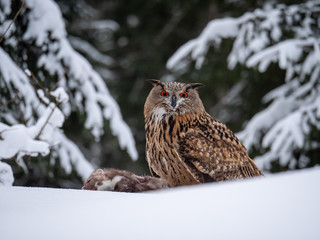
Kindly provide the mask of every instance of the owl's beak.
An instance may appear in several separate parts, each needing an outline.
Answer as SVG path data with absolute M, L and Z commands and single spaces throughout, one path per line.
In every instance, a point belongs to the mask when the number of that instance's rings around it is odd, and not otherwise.
M 174 109 L 176 105 L 176 97 L 177 96 L 173 95 L 171 101 L 171 105 Z

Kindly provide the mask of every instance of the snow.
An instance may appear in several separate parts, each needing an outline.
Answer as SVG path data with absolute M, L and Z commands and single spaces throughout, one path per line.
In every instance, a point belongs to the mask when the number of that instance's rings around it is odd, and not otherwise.
M 58 6 L 54 1 L 48 0 L 31 0 L 26 3 L 31 12 L 27 16 L 29 22 L 28 27 L 23 36 L 23 41 L 35 41 L 37 46 L 42 46 L 48 49 L 43 49 L 43 53 L 38 59 L 37 66 L 46 70 L 51 76 L 58 76 L 58 86 L 64 88 L 70 94 L 76 91 L 76 98 L 70 98 L 70 102 L 63 104 L 61 107 L 62 112 L 68 117 L 73 106 L 77 107 L 79 111 L 84 110 L 86 118 L 85 127 L 90 130 L 97 141 L 103 133 L 104 124 L 105 119 L 110 120 L 110 126 L 113 134 L 118 137 L 120 147 L 127 150 L 128 153 L 133 160 L 137 160 L 138 156 L 133 135 L 130 129 L 123 119 L 118 105 L 111 95 L 105 83 L 100 75 L 95 71 L 87 60 L 72 48 L 68 39 L 63 20 L 62 15 Z M 98 29 L 108 29 L 114 31 L 120 27 L 116 22 L 109 20 L 102 20 L 99 21 L 87 23 L 87 27 Z M 90 56 L 109 65 L 114 62 L 112 58 L 102 54 L 97 55 L 97 51 L 93 51 Z M 80 44 L 83 50 L 88 51 L 95 50 L 91 45 L 85 44 L 81 41 Z M 80 99 L 80 102 L 73 102 Z
M 318 185 L 320 178 L 320 168 L 290 173 L 280 174 L 267 177 L 231 182 L 215 183 L 186 187 L 181 187 L 164 191 L 157 191 L 146 193 L 125 193 L 94 191 L 17 187 L 0 187 L 0 235 L 2 240 L 29 239 L 38 240 L 75 239 L 162 239 L 249 239 L 269 240 L 284 239 L 297 240 L 306 239 L 311 240 L 319 238 L 320 234 L 319 222 L 320 218 L 320 189 Z
M 176 51 L 174 55 L 170 57 L 170 58 L 167 62 L 166 68 L 171 69 L 176 68 L 180 61 L 188 56 L 193 48 L 195 47 L 195 40 L 190 40 L 190 41 L 186 43 Z
M 85 180 L 94 170 L 93 166 L 87 161 L 75 143 L 74 143 L 65 136 L 62 132 L 56 130 L 55 135 L 56 133 L 56 138 L 59 139 L 59 144 L 55 145 L 58 150 L 58 151 L 60 162 L 63 168 L 66 172 L 67 174 L 71 174 L 73 168 L 75 169 L 77 173 L 81 176 L 82 180 Z
M 36 156 L 40 153 L 42 155 L 47 155 L 49 152 L 49 144 L 45 142 L 36 140 L 31 136 L 35 129 L 33 128 L 28 128 L 21 124 L 11 126 L 5 125 L 7 124 L 0 123 L 0 134 L 1 138 L 0 145 L 0 159 L 9 159 L 13 157 L 18 154 L 21 157 L 25 155 Z
M 54 103 L 49 103 L 47 107 L 41 112 L 41 115 L 35 124 L 28 126 L 28 127 L 22 124 L 17 124 L 10 126 L 0 122 L 0 160 L 14 158 L 22 164 L 22 157 L 26 155 L 32 156 L 34 157 L 40 154 L 44 156 L 50 154 L 50 147 L 55 145 L 61 141 L 54 136 L 58 136 L 55 132 L 62 126 L 65 119 L 63 114 Z M 52 92 L 53 95 L 58 97 L 61 102 L 66 100 L 66 94 L 62 88 L 59 88 Z M 44 92 L 38 91 L 41 94 L 44 99 Z
M 112 20 L 108 20 L 107 19 L 103 20 L 89 21 L 85 21 L 82 25 L 82 28 L 85 29 L 98 29 L 108 31 L 115 31 L 119 30 L 120 27 L 118 23 Z
M 204 59 L 204 55 L 207 53 L 209 44 L 219 44 L 222 38 L 235 37 L 238 32 L 238 28 L 239 20 L 231 18 L 227 18 L 225 19 L 216 19 L 208 23 L 206 27 L 197 39 L 191 40 L 178 49 L 176 53 L 168 60 L 167 65 L 167 69 L 172 69 L 176 68 L 176 66 L 180 61 L 191 53 L 192 59 L 196 60 L 196 68 L 200 69 L 202 65 Z
M 78 37 L 74 37 L 74 36 L 68 38 L 73 47 L 79 51 L 85 54 L 91 59 L 103 65 L 109 66 L 113 66 L 115 62 L 114 59 L 109 56 L 105 54 L 103 54 L 92 45 L 88 42 Z
M 257 9 L 252 12 L 248 12 L 238 18 L 231 18 L 215 19 L 209 22 L 198 37 L 189 41 L 180 47 L 169 59 L 167 63 L 167 68 L 174 71 L 182 61 L 186 61 L 189 55 L 195 62 L 195 66 L 198 70 L 202 67 L 205 57 L 211 45 L 218 47 L 222 39 L 231 38 L 235 38 L 233 48 L 228 58 L 228 65 L 232 70 L 237 63 L 245 63 L 249 57 L 253 58 L 247 62 L 247 66 L 251 67 L 260 61 L 260 71 L 264 72 L 270 63 L 263 61 L 277 60 L 266 55 L 272 56 L 279 53 L 279 64 L 281 68 L 286 68 L 287 61 L 292 60 L 296 60 L 300 58 L 304 45 L 312 39 L 318 39 L 313 37 L 314 33 L 312 29 L 313 21 L 307 14 L 299 26 L 289 26 L 288 28 L 296 34 L 297 39 L 280 42 L 278 45 L 270 46 L 271 41 L 278 42 L 282 36 L 282 29 L 280 28 L 282 23 L 291 25 L 290 21 L 294 17 L 299 17 L 300 11 L 304 14 L 308 12 L 316 11 L 320 1 L 310 1 L 304 4 L 288 6 L 287 8 L 280 4 L 274 7 L 267 3 L 263 9 Z M 318 46 L 319 41 L 315 40 Z
M 87 60 L 72 48 L 68 40 L 63 17 L 57 4 L 51 0 L 27 0 L 26 5 L 26 10 L 21 12 L 23 20 L 20 24 L 25 31 L 18 33 L 14 22 L 3 40 L 4 45 L 0 49 L 0 86 L 6 94 L 0 97 L 4 111 L 0 113 L 0 160 L 12 158 L 27 171 L 22 156 L 50 155 L 50 162 L 54 163 L 58 158 L 65 173 L 71 173 L 73 169 L 85 180 L 93 170 L 93 166 L 87 161 L 77 146 L 65 136 L 61 128 L 66 118 L 70 116 L 71 111 L 78 111 L 86 117 L 85 125 L 97 139 L 102 135 L 106 120 L 110 120 L 110 127 L 114 135 L 118 137 L 121 148 L 126 149 L 132 159 L 136 160 L 138 156 L 132 132 L 123 119 L 118 104 L 110 94 L 104 81 Z M 4 31 L 11 21 L 10 16 L 16 14 L 11 12 L 11 2 L 0 0 L 0 33 Z M 96 22 L 92 22 L 86 27 L 108 31 L 116 31 L 120 26 L 114 21 L 103 20 Z M 112 65 L 115 61 L 106 55 L 100 53 L 90 45 L 82 44 L 87 52 L 91 51 L 95 59 L 107 65 Z M 0 161 L 1 166 L 0 179 L 6 177 L 6 183 L 12 184 L 13 180 L 7 178 L 8 174 L 12 176 L 12 171 L 10 166 Z M 15 55 L 9 46 L 15 48 L 18 43 L 26 47 L 21 57 Z M 38 71 L 28 65 L 29 55 L 36 56 Z M 57 89 L 45 89 L 48 81 Z M 8 107 L 11 102 L 15 103 Z M 56 99 L 51 102 L 52 97 Z
M 12 25 L 8 30 L 8 28 L 12 21 L 6 18 L 10 15 L 11 11 L 11 1 L 4 0 L 0 0 L 0 36 L 2 37 L 5 32 L 7 31 L 6 36 L 11 35 L 11 34 L 15 28 L 15 26 L 13 23 Z
M 3 10 L 1 11 L 0 12 L 0 22 L 3 22 L 5 19 L 7 14 L 8 15 L 10 14 L 11 6 L 11 1 L 1 0 L 0 1 L 0 5 Z M 1 35 L 3 34 L 1 31 Z
M 51 104 L 50 103 L 50 100 L 47 98 L 43 89 L 39 89 L 37 90 L 37 94 L 39 98 L 40 100 L 41 98 L 41 101 L 47 105 Z
M 270 63 L 278 61 L 279 63 L 279 68 L 286 69 L 290 67 L 289 64 L 292 64 L 292 62 L 297 62 L 301 57 L 302 53 L 302 49 L 308 47 L 308 45 L 312 45 L 313 43 L 312 39 L 303 40 L 299 40 L 293 39 L 295 40 L 289 40 L 283 41 L 273 46 L 259 52 L 250 57 L 247 62 L 247 66 L 250 67 L 257 65 L 260 63 L 259 68 L 259 72 L 265 72 Z
M 52 1 L 44 0 L 46 1 L 32 0 L 28 0 L 26 3 L 27 8 L 31 9 L 31 10 L 28 16 L 29 23 L 25 33 L 24 32 L 23 38 L 26 42 L 30 39 L 36 39 L 36 45 L 40 46 L 44 45 L 47 41 L 50 32 L 52 39 L 59 39 L 65 37 L 66 35 L 65 25 L 63 21 L 63 18 L 58 6 Z
M 317 30 L 320 24 L 320 19 L 318 14 L 320 7 L 320 0 L 310 0 L 304 3 L 286 6 L 287 5 L 267 2 L 263 8 L 248 12 L 237 18 L 231 18 L 215 19 L 209 22 L 198 37 L 189 41 L 180 47 L 167 62 L 167 68 L 177 75 L 184 72 L 181 68 L 188 68 L 191 61 L 195 61 L 195 68 L 199 70 L 205 61 L 208 50 L 211 46 L 218 47 L 220 42 L 227 37 L 234 40 L 232 50 L 228 57 L 228 66 L 231 70 L 238 64 L 242 64 L 250 68 L 256 68 L 262 73 L 266 71 L 271 63 L 277 63 L 280 69 L 285 70 L 284 84 L 272 90 L 261 99 L 266 105 L 265 109 L 257 113 L 248 121 L 244 130 L 237 134 L 249 151 L 254 151 L 258 156 L 254 159 L 263 170 L 270 170 L 272 162 L 278 160 L 281 165 L 293 169 L 300 165 L 304 166 L 311 150 L 315 150 L 320 144 L 313 136 L 312 132 L 320 129 L 319 115 L 320 111 L 320 49 L 320 43 Z M 241 91 L 235 95 L 231 94 L 234 88 L 231 88 L 230 93 L 220 102 L 222 106 L 232 100 L 241 99 Z M 229 113 L 229 119 L 236 118 L 235 113 Z M 228 117 L 221 115 L 225 120 Z
M 57 102 L 59 103 L 68 102 L 69 100 L 69 98 L 67 94 L 63 88 L 62 87 L 58 87 L 58 88 L 50 93 L 51 96 L 55 97 Z
M 241 93 L 249 83 L 245 80 L 241 80 L 243 81 L 240 81 L 236 84 L 232 86 L 232 87 L 229 91 L 215 106 L 210 109 L 209 110 L 209 114 L 210 112 L 212 116 L 215 116 L 219 111 L 219 116 L 217 117 L 220 121 L 225 122 L 229 122 L 230 120 L 239 118 L 239 112 L 237 111 L 232 111 L 232 113 L 229 112 L 227 107 L 230 106 L 238 107 L 242 105 L 242 100 L 239 96 L 239 93 Z
M 0 186 L 11 186 L 13 183 L 14 182 L 14 178 L 12 170 L 9 164 L 5 163 L 1 161 L 0 162 Z M 1 232 L 0 234 L 1 236 Z
M 2 139 L 0 142 L 0 159 L 7 159 L 16 156 L 17 163 L 24 167 L 22 157 L 26 155 L 37 156 L 38 154 L 45 155 L 49 154 L 51 148 L 57 151 L 56 156 L 61 157 L 63 163 L 62 166 L 70 166 L 65 169 L 66 173 L 71 173 L 71 162 L 80 176 L 85 180 L 94 169 L 85 158 L 76 145 L 71 143 L 58 128 L 62 126 L 65 118 L 61 111 L 54 103 L 50 103 L 43 90 L 38 90 L 39 97 L 48 104 L 48 107 L 44 106 L 37 97 L 34 89 L 30 83 L 26 74 L 30 76 L 32 75 L 29 69 L 24 72 L 13 62 L 8 54 L 0 47 L 0 71 L 8 87 L 12 86 L 19 90 L 18 94 L 24 104 L 21 106 L 25 119 L 29 119 L 26 125 L 18 124 L 12 115 L 6 114 L 6 118 L 12 125 L 10 126 L 0 122 L 0 135 Z M 58 98 L 57 102 L 65 102 L 68 98 L 61 86 L 52 92 L 53 96 Z M 39 115 L 39 119 L 35 119 L 33 110 Z
M 19 90 L 19 96 L 23 99 L 25 104 L 22 106 L 22 110 L 24 113 L 25 119 L 29 119 L 32 118 L 32 109 L 36 109 L 39 107 L 40 103 L 33 88 L 29 82 L 27 77 L 25 73 L 19 68 L 5 51 L 0 47 L 0 71 L 2 76 L 5 80 L 6 84 L 10 89 L 10 91 L 12 87 Z
M 253 146 L 258 146 L 261 135 L 261 130 L 271 128 L 276 123 L 287 115 L 293 110 L 297 108 L 296 103 L 291 100 L 285 99 L 277 100 L 279 101 L 274 102 L 268 106 L 265 110 L 258 113 L 249 121 L 244 131 L 237 133 L 237 136 L 242 140 L 244 145 L 249 149 Z
M 38 61 L 38 68 L 45 67 L 52 75 L 56 74 L 63 79 L 65 74 L 65 65 L 69 67 L 68 75 L 70 79 L 67 84 L 70 91 L 73 89 L 79 92 L 85 100 L 84 102 L 84 108 L 86 115 L 85 127 L 90 130 L 94 137 L 98 140 L 103 133 L 104 119 L 109 119 L 112 132 L 119 140 L 119 144 L 122 149 L 126 148 L 128 153 L 133 160 L 137 160 L 138 154 L 135 146 L 135 142 L 131 131 L 122 118 L 120 109 L 118 105 L 111 95 L 100 75 L 96 72 L 94 70 L 87 60 L 73 49 L 65 36 L 62 36 L 59 40 L 59 47 L 57 47 L 58 52 L 56 53 L 55 49 L 47 54 L 43 54 Z M 75 103 L 76 107 L 83 104 L 81 101 L 80 103 Z M 51 25 L 47 25 L 48 31 L 51 31 Z M 48 7 L 47 11 L 52 11 Z M 39 19 L 37 22 L 41 22 Z
M 30 78 L 32 75 L 32 74 L 30 70 L 29 69 L 25 69 L 24 71 Z

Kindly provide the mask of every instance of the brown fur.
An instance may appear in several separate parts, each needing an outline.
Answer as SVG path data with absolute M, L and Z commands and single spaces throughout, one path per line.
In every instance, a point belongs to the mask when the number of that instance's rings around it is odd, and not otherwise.
M 160 189 L 169 188 L 170 186 L 166 180 L 158 178 L 147 176 L 138 176 L 128 171 L 120 170 L 111 168 L 106 170 L 99 169 L 93 172 L 89 177 L 84 183 L 84 185 L 82 189 L 87 190 L 98 190 L 98 186 L 102 186 L 104 181 L 111 180 L 120 175 L 121 180 L 117 183 L 111 191 L 122 192 L 140 192 Z

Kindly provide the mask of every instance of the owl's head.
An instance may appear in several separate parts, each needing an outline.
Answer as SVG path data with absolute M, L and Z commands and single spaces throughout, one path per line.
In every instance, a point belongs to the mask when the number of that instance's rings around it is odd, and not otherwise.
M 166 114 L 171 114 L 182 115 L 188 113 L 196 113 L 203 112 L 204 108 L 201 100 L 196 89 L 204 85 L 200 83 L 191 83 L 169 82 L 162 82 L 158 80 L 153 80 L 147 80 L 152 83 L 153 87 L 148 96 L 145 104 L 144 111 L 145 117 L 147 117 L 151 114 L 157 113 L 161 115 Z

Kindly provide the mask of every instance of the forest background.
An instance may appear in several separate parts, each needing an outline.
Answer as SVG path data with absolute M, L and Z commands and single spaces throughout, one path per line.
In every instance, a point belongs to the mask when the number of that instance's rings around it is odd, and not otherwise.
M 34 140 L 47 143 L 48 153 L 43 145 L 35 152 L 18 149 L 12 156 L 3 151 L 0 161 L 11 166 L 15 180 L 13 185 L 79 188 L 89 171 L 99 167 L 106 168 L 111 167 L 130 170 L 138 174 L 149 174 L 144 154 L 145 143 L 143 109 L 144 103 L 151 87 L 145 80 L 154 78 L 166 81 L 201 82 L 207 86 L 198 91 L 208 112 L 214 117 L 222 121 L 243 140 L 251 157 L 256 159 L 266 174 L 315 166 L 320 163 L 320 104 L 313 107 L 313 103 L 319 103 L 319 41 L 319 1 L 202 1 L 198 0 L 184 1 L 83 1 L 29 1 L 25 5 L 0 44 L 2 57 L 0 63 L 1 103 L 0 119 L 2 132 L 20 124 L 28 128 L 27 134 L 30 138 L 30 127 L 39 124 L 40 134 L 33 136 Z M 3 35 L 21 6 L 22 2 L 0 0 L 1 35 Z M 39 101 L 38 105 L 43 104 L 43 110 L 34 105 L 30 111 L 30 116 L 26 116 L 28 101 L 13 79 L 25 79 Z M 239 44 L 241 30 L 251 22 L 254 34 L 261 44 L 255 44 L 246 56 L 245 52 L 233 53 L 238 49 L 248 48 L 251 38 Z M 53 131 L 44 133 L 39 120 L 50 117 L 50 106 L 63 126 L 52 124 Z M 204 28 L 210 30 L 209 21 L 222 18 L 219 34 L 211 30 L 206 36 Z M 279 42 L 284 53 L 254 55 L 270 47 L 276 50 Z M 294 93 L 311 83 L 311 87 L 296 99 L 287 99 Z M 53 91 L 63 87 L 69 99 L 59 99 Z M 45 28 L 32 28 L 31 23 L 38 19 L 51 24 L 38 24 Z M 290 117 L 290 113 L 302 113 L 297 124 Z M 272 126 L 287 118 L 288 122 L 283 121 L 288 131 L 282 126 L 272 130 Z M 271 19 L 279 20 L 269 27 L 261 26 Z M 91 100 L 95 94 L 109 96 L 104 99 Z M 56 132 L 57 141 L 47 140 L 52 132 Z M 25 76 L 13 67 L 8 67 L 12 62 L 24 72 Z M 296 77 L 300 83 L 294 87 L 285 84 L 295 82 Z M 89 85 L 84 84 L 83 76 L 91 80 Z M 17 71 L 16 77 L 10 77 L 10 71 Z M 273 19 L 274 10 L 281 12 Z M 76 52 L 80 53 L 86 60 L 82 61 Z M 261 67 L 264 59 L 272 59 Z M 191 52 L 202 47 L 199 54 Z M 281 156 L 279 147 L 286 150 Z M 280 94 L 283 101 L 277 105 Z M 269 131 L 273 131 L 269 137 L 264 140 Z M 211 25 L 218 28 L 219 21 Z M 288 40 L 299 40 L 300 42 L 285 42 Z M 293 128 L 303 130 L 290 132 Z M 62 152 L 63 143 L 67 150 Z M 199 44 L 188 49 L 195 42 Z M 233 62 L 231 56 L 238 56 Z M 299 70 L 291 66 L 301 66 Z M 81 88 L 82 84 L 90 88 Z M 289 56 L 288 52 L 297 53 Z M 88 93 L 92 86 L 93 93 Z M 309 30 L 302 33 L 301 29 Z M 5 142 L 5 136 L 0 141 Z

